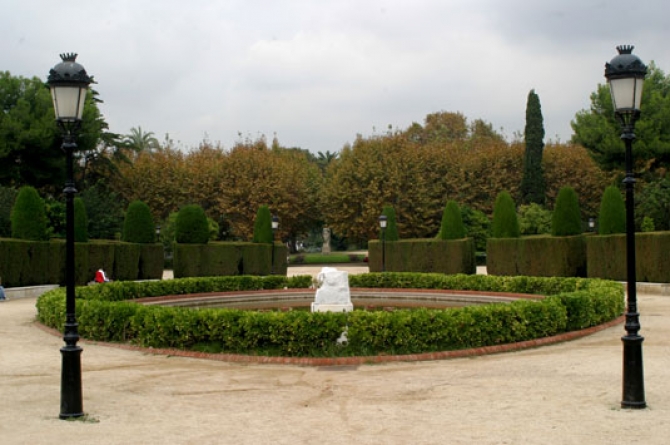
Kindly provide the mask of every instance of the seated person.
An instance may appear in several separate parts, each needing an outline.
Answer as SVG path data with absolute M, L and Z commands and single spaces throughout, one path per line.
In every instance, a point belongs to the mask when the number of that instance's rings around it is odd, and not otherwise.
M 103 269 L 100 269 L 96 272 L 95 277 L 95 282 L 98 283 L 108 282 L 110 281 L 107 277 Z

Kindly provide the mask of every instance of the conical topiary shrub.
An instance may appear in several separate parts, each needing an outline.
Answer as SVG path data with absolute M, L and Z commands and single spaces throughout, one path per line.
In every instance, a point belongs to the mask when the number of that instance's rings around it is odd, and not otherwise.
M 48 238 L 47 231 L 47 220 L 45 206 L 44 202 L 35 188 L 27 186 L 20 189 L 11 213 L 11 234 L 13 238 L 38 241 L 46 240 Z
M 559 191 L 556 201 L 555 207 L 552 218 L 552 236 L 570 236 L 582 234 L 581 215 L 577 193 L 572 187 L 562 187 Z
M 84 202 L 80 197 L 75 198 L 73 203 L 74 207 L 74 238 L 75 242 L 88 242 L 88 220 L 86 208 Z
M 606 235 L 620 233 L 625 233 L 626 229 L 626 217 L 624 200 L 619 189 L 615 186 L 611 186 L 606 188 L 602 196 L 599 214 L 599 222 L 598 233 L 601 235 Z
M 155 242 L 155 227 L 151 213 L 147 204 L 141 201 L 137 200 L 130 203 L 126 212 L 124 222 L 122 239 L 127 242 L 134 243 L 141 243 L 146 244 Z
M 253 241 L 255 243 L 273 243 L 272 220 L 272 216 L 269 208 L 266 204 L 259 207 L 254 224 Z
M 175 226 L 175 240 L 177 243 L 192 244 L 206 244 L 209 240 L 209 225 L 204 210 L 198 205 L 187 205 L 182 208 L 177 215 Z
M 385 241 L 398 241 L 399 237 L 396 220 L 396 214 L 393 206 L 388 205 L 383 208 L 382 214 L 387 217 L 387 226 L 385 230 Z M 381 232 L 380 234 L 380 240 L 381 238 Z
M 441 224 L 441 228 L 437 238 L 447 240 L 461 239 L 466 237 L 466 232 L 459 206 L 454 200 L 449 200 L 444 209 Z
M 515 204 L 509 192 L 503 191 L 498 194 L 495 202 L 491 230 L 493 238 L 516 238 L 520 237 L 520 229 L 518 219 L 515 208 Z

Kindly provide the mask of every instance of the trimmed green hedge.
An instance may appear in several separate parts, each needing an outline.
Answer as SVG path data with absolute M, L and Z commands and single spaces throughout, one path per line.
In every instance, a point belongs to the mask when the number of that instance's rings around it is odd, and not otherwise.
M 173 263 L 174 278 L 193 277 L 227 276 L 234 275 L 269 275 L 273 269 L 271 263 L 272 259 L 271 244 L 266 244 L 243 242 L 212 242 L 205 244 L 185 244 L 175 243 L 173 249 L 174 254 Z M 274 243 L 274 274 L 286 275 L 287 269 L 287 247 L 279 243 Z
M 140 282 L 119 282 L 76 288 L 79 332 L 86 338 L 102 341 L 128 341 L 145 346 L 266 355 L 307 356 L 366 356 L 382 354 L 404 354 L 478 347 L 535 339 L 600 324 L 622 315 L 624 308 L 624 289 L 618 282 L 577 278 L 502 277 L 476 275 L 457 275 L 398 273 L 353 274 L 350 278 L 351 287 L 458 289 L 543 294 L 548 297 L 539 301 L 521 300 L 508 304 L 496 304 L 439 310 L 425 309 L 388 312 L 312 313 L 300 311 L 278 312 L 263 312 L 223 309 L 193 309 L 153 305 L 145 306 L 122 300 L 162 295 L 259 289 L 306 288 L 311 284 L 311 276 L 287 278 L 280 276 L 258 277 L 246 276 Z M 65 317 L 65 290 L 58 289 L 41 295 L 37 303 L 38 319 L 41 323 L 62 330 Z M 347 327 L 348 344 L 337 347 L 336 340 Z
M 588 277 L 610 279 L 620 281 L 626 281 L 627 277 L 626 254 L 626 234 L 613 234 L 612 235 L 590 236 L 586 238 L 587 262 Z M 670 283 L 670 232 L 656 232 L 636 233 L 636 279 L 640 282 L 653 282 Z
M 476 274 L 476 264 L 474 238 L 465 238 L 458 240 L 424 239 L 409 239 L 386 243 L 385 262 L 385 270 L 395 272 L 411 272 L 455 274 L 459 273 L 470 274 Z M 382 242 L 378 240 L 371 240 L 368 244 L 369 268 L 370 272 L 378 272 L 382 270 Z
M 487 272 L 492 275 L 515 276 L 519 275 L 552 277 L 586 277 L 586 249 L 584 236 L 557 237 L 542 235 L 517 238 L 488 238 L 487 243 Z
M 100 240 L 83 243 L 75 243 L 75 283 L 81 286 L 93 280 L 97 270 L 103 268 L 111 279 L 116 280 L 161 279 L 163 271 L 163 246 L 159 244 L 135 244 Z M 14 239 L 0 239 L 0 276 L 4 287 L 17 287 L 50 284 L 65 285 L 65 240 L 54 240 L 47 242 L 18 240 Z

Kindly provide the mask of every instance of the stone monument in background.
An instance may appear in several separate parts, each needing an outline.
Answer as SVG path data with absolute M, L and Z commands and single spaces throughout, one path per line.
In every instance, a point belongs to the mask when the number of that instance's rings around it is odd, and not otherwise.
M 330 243 L 331 237 L 331 233 L 329 228 L 323 228 L 322 234 L 323 240 L 322 250 L 322 254 L 327 254 L 331 253 L 331 248 Z

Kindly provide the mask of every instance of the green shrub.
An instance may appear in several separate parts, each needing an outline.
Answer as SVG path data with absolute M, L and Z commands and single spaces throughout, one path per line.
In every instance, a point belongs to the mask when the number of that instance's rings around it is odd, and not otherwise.
M 274 238 L 272 228 L 272 216 L 269 207 L 266 205 L 262 205 L 258 209 L 254 224 L 253 238 L 252 242 L 257 243 L 273 243 Z
M 626 229 L 626 213 L 624 200 L 618 188 L 614 186 L 610 186 L 605 189 L 601 201 L 599 216 L 599 224 L 598 233 L 601 235 L 608 235 L 618 233 L 625 233 Z
M 47 240 L 47 221 L 44 201 L 42 199 L 35 188 L 27 186 L 20 189 L 11 213 L 11 232 L 13 238 L 38 241 Z
M 547 234 L 551 233 L 552 215 L 551 211 L 536 203 L 532 203 L 528 205 L 521 205 L 519 209 L 519 223 L 522 236 L 523 235 L 534 235 Z
M 146 244 L 155 242 L 155 227 L 149 206 L 141 201 L 137 200 L 130 203 L 127 210 L 124 222 L 122 239 L 126 242 Z
M 572 236 L 582 234 L 581 215 L 577 193 L 572 187 L 564 187 L 559 190 L 552 219 L 552 236 Z
M 74 199 L 74 238 L 75 242 L 88 242 L 88 219 L 87 215 L 86 208 L 82 199 L 78 197 Z
M 209 238 L 209 224 L 204 211 L 199 205 L 187 205 L 182 208 L 177 215 L 175 226 L 175 239 L 177 243 L 190 244 L 204 244 L 208 242 Z
M 515 204 L 509 192 L 504 191 L 499 193 L 496 199 L 494 207 L 492 226 L 492 238 L 518 238 L 520 235 L 520 228 L 515 208 Z
M 441 228 L 437 238 L 445 240 L 452 240 L 465 238 L 466 234 L 460 209 L 455 200 L 449 200 L 444 209 L 441 224 Z
M 385 241 L 399 241 L 399 236 L 397 226 L 396 218 L 396 214 L 393 206 L 388 205 L 383 208 L 382 214 L 387 217 L 387 226 L 385 230 Z M 380 240 L 381 238 L 381 231 L 380 233 Z
M 289 288 L 307 288 L 311 283 L 311 276 L 291 277 L 225 277 L 139 282 L 117 282 L 76 288 L 79 332 L 87 338 L 100 341 L 128 341 L 149 347 L 191 349 L 260 355 L 312 356 L 370 356 L 382 354 L 407 354 L 488 346 L 535 339 L 600 324 L 621 315 L 624 308 L 624 288 L 617 282 L 571 278 L 507 277 L 404 273 L 375 273 L 350 276 L 351 287 L 474 290 L 548 295 L 542 300 L 435 310 L 425 309 L 387 312 L 313 313 L 301 311 L 279 312 L 264 312 L 224 309 L 193 309 L 155 305 L 142 306 L 124 301 L 139 298 L 196 293 Z M 57 289 L 42 295 L 37 302 L 37 318 L 42 323 L 62 331 L 65 315 L 65 290 Z M 336 340 L 348 326 L 348 344 L 336 347 Z
M 636 224 L 641 225 L 641 219 L 645 216 L 652 218 L 655 226 L 655 230 L 662 231 L 670 230 L 670 175 L 668 174 L 661 178 L 648 183 L 640 191 L 635 193 L 636 209 Z
M 644 232 L 651 232 L 655 231 L 655 226 L 654 221 L 651 217 L 645 216 L 642 221 L 641 227 L 641 231 Z
M 472 208 L 464 204 L 461 208 L 462 220 L 466 230 L 467 236 L 473 238 L 475 243 L 475 248 L 477 252 L 484 252 L 486 249 L 486 242 L 490 234 L 490 230 L 491 222 L 484 212 Z

